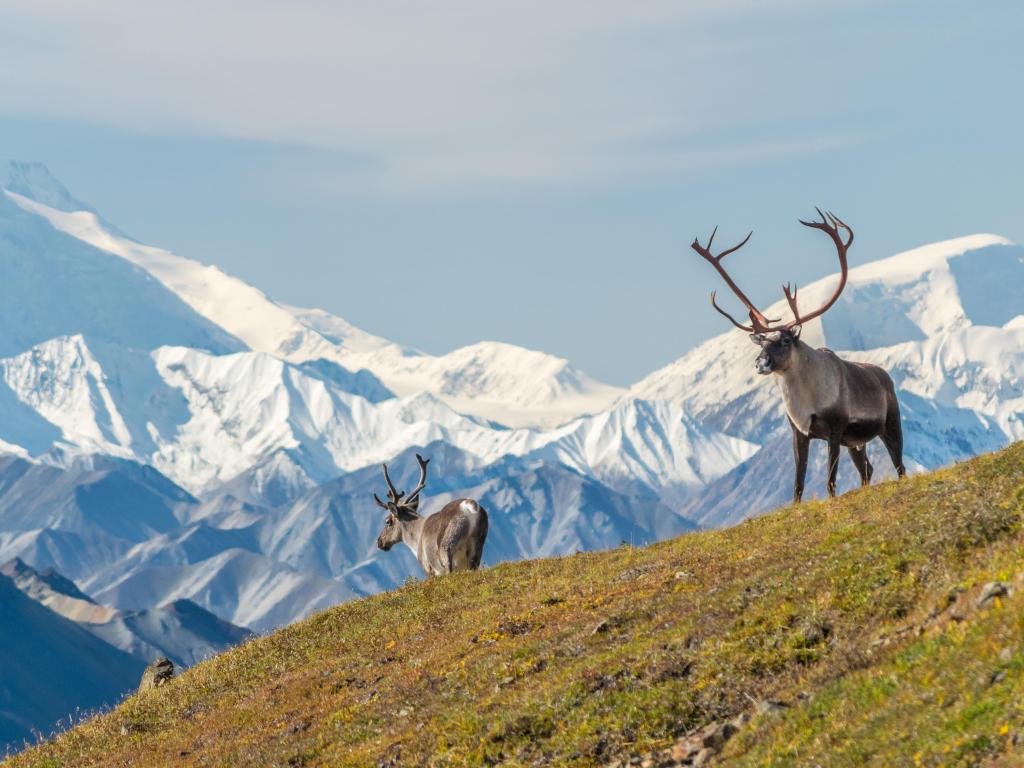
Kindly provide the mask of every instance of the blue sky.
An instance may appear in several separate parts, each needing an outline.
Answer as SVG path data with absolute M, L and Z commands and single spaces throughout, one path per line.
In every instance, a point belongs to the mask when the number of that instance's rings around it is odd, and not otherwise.
M 795 224 L 819 203 L 840 213 L 858 232 L 850 260 L 860 263 L 927 242 L 982 231 L 1024 240 L 1024 101 L 1022 97 L 1024 5 L 1016 0 L 900 2 L 725 0 L 711 2 L 329 2 L 180 2 L 8 0 L 0 8 L 0 156 L 41 160 L 79 196 L 138 239 L 223 267 L 287 302 L 326 308 L 373 332 L 436 353 L 487 338 L 550 351 L 611 383 L 628 384 L 727 326 L 706 304 L 717 277 L 687 246 L 719 223 L 722 244 L 756 230 L 750 245 L 733 259 L 733 271 L 757 301 L 774 301 L 784 280 L 805 284 L 836 268 L 826 239 Z

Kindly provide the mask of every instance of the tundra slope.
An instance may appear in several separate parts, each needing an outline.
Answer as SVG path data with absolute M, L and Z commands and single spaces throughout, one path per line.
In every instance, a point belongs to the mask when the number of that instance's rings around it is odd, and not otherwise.
M 646 547 L 518 563 L 433 579 L 335 608 L 199 665 L 159 691 L 133 697 L 121 707 L 8 762 L 10 768 L 52 766 L 329 765 L 595 765 L 635 755 L 656 758 L 684 735 L 755 709 L 751 702 L 778 701 L 775 712 L 754 717 L 725 747 L 717 765 L 893 766 L 914 764 L 1017 765 L 1023 757 L 1024 648 L 1020 645 L 1024 578 L 1024 442 L 939 472 L 873 486 L 827 502 L 809 501 L 722 531 L 696 533 Z M 979 600 L 994 580 L 1006 585 L 999 599 Z

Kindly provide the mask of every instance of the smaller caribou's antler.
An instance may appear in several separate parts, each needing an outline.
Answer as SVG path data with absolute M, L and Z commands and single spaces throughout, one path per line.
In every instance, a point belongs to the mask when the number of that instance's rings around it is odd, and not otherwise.
M 388 487 L 388 494 L 389 502 L 398 505 L 404 493 L 397 491 L 389 475 L 388 464 L 382 464 L 384 476 Z M 388 504 L 380 500 L 378 496 L 374 493 L 373 495 L 377 505 L 385 509 L 389 508 Z
M 385 478 L 388 488 L 389 503 L 384 503 L 374 492 L 373 497 L 378 506 L 387 510 L 392 506 L 415 509 L 418 501 L 418 496 L 425 486 L 427 470 L 429 459 L 425 459 L 417 453 L 416 457 L 420 470 L 420 476 L 417 486 L 407 495 L 403 492 L 397 491 L 389 475 L 388 467 L 386 463 L 382 465 Z
M 402 503 L 404 505 L 412 505 L 418 500 L 418 496 L 425 486 L 427 471 L 427 464 L 430 462 L 417 453 L 416 456 L 420 471 L 420 477 L 417 486 L 409 494 Z

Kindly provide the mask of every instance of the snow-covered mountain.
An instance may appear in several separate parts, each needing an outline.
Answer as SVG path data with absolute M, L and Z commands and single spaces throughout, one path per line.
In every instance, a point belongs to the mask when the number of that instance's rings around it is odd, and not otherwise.
M 255 350 L 295 363 L 316 360 L 335 361 L 353 370 L 371 369 L 386 385 L 402 396 L 427 390 L 463 412 L 517 426 L 549 425 L 601 409 L 622 393 L 620 389 L 597 382 L 568 364 L 564 359 L 507 344 L 482 342 L 439 357 L 415 352 L 365 332 L 322 310 L 296 308 L 274 302 L 260 291 L 218 269 L 142 244 L 125 236 L 75 200 L 56 182 L 42 167 L 14 163 L 7 175 L 18 181 L 5 189 L 7 200 L 22 211 L 49 224 L 52 230 L 96 251 L 115 256 L 142 269 L 201 316 Z
M 230 623 L 264 630 L 335 602 L 396 585 L 419 568 L 404 549 L 381 554 L 373 546 L 380 520 L 368 496 L 380 489 L 379 462 L 394 461 L 396 474 L 412 471 L 414 447 L 432 454 L 428 510 L 457 495 L 475 495 L 492 512 L 486 563 L 650 540 L 688 528 L 731 523 L 788 499 L 793 477 L 787 430 L 776 385 L 753 371 L 754 348 L 738 331 L 724 332 L 624 392 L 594 381 L 558 357 L 488 341 L 434 357 L 380 338 L 324 311 L 286 306 L 228 274 L 130 239 L 69 193 L 39 165 L 0 164 L 0 300 L 0 448 L 11 457 L 0 463 L 0 559 L 20 557 L 35 568 L 55 567 L 101 604 L 123 611 L 141 611 L 186 600 Z M 1024 437 L 1024 249 L 992 235 L 977 235 L 917 249 L 853 269 L 844 296 L 823 319 L 806 325 L 803 338 L 856 359 L 876 361 L 894 373 L 904 413 L 908 467 L 929 469 Z M 834 286 L 834 276 L 800 289 L 802 302 L 813 304 Z M 809 493 L 820 492 L 823 470 L 812 465 Z

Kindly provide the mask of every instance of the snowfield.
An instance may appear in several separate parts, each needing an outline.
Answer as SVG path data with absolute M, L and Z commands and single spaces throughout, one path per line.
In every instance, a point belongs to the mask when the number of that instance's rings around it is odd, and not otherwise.
M 474 495 L 489 509 L 492 525 L 484 561 L 557 554 L 665 537 L 694 526 L 729 525 L 789 499 L 792 477 L 788 429 L 775 383 L 754 373 L 750 341 L 731 329 L 625 390 L 599 383 L 561 358 L 507 344 L 486 341 L 434 357 L 374 335 L 322 310 L 290 307 L 218 269 L 133 241 L 64 189 L 42 166 L 0 162 L 0 264 L 6 279 L 0 287 L 0 449 L 11 458 L 0 466 L 0 497 L 0 562 L 17 556 L 34 568 L 54 567 L 112 610 L 140 611 L 184 600 L 233 624 L 264 630 L 343 599 L 388 588 L 419 572 L 408 552 L 378 553 L 373 544 L 381 521 L 368 496 L 380 487 L 379 463 L 395 461 L 395 472 L 408 483 L 414 449 L 432 454 L 427 511 L 458 495 Z M 803 327 L 804 340 L 890 370 L 904 410 L 907 467 L 927 470 L 1024 438 L 1024 249 L 996 235 L 973 235 L 915 249 L 851 269 L 848 288 L 827 315 Z M 799 290 L 805 306 L 823 300 L 836 283 L 833 275 Z M 814 443 L 807 494 L 822 493 L 822 446 Z M 46 483 L 49 506 L 21 503 Z M 117 506 L 124 493 L 132 497 L 137 520 Z M 882 453 L 872 456 L 880 477 L 891 468 Z M 853 469 L 843 461 L 841 480 L 849 488 Z M 782 298 L 767 313 L 786 315 Z

